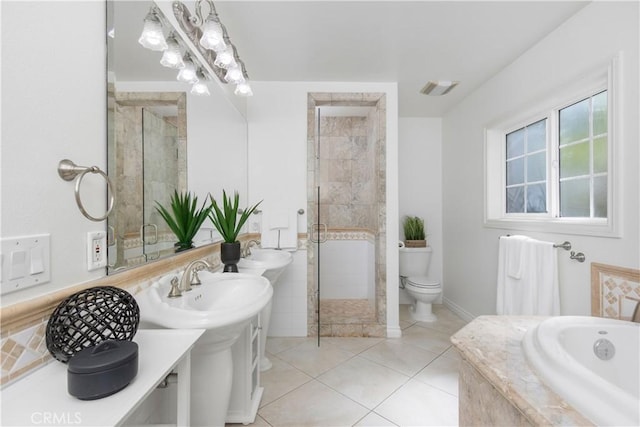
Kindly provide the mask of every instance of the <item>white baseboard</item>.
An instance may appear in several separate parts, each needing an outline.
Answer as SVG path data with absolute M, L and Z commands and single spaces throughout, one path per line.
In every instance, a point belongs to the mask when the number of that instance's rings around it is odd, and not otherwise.
M 402 329 L 399 327 L 395 327 L 387 326 L 387 338 L 400 338 L 402 335 Z
M 445 297 L 443 299 L 444 305 L 464 320 L 468 322 L 472 321 L 476 316 L 467 311 L 452 301 Z

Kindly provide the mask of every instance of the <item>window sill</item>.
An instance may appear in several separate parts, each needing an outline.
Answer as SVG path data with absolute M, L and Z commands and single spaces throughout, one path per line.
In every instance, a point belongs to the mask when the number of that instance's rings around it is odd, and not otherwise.
M 517 218 L 494 218 L 490 219 L 485 219 L 484 224 L 485 228 L 492 228 L 527 231 L 563 234 L 591 236 L 613 238 L 621 238 L 620 227 L 615 227 L 613 223 L 604 220 L 564 219 L 546 218 L 537 218 L 533 219 Z

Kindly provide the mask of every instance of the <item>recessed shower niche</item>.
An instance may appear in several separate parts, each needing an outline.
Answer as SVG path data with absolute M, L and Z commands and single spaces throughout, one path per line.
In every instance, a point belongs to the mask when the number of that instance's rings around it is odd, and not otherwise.
M 384 93 L 308 93 L 308 182 L 307 195 L 309 242 L 308 249 L 308 336 L 339 336 L 386 337 L 385 213 L 386 209 L 385 186 L 386 166 L 386 107 Z

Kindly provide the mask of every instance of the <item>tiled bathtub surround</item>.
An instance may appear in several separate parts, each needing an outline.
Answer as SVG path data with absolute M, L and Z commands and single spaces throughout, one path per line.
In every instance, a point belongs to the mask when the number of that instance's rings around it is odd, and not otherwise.
M 546 387 L 530 369 L 521 347 L 521 342 L 526 331 L 543 321 L 546 317 L 526 316 L 480 316 L 452 336 L 451 341 L 463 360 L 460 366 L 460 382 L 459 399 L 460 417 L 459 422 L 461 426 L 497 425 L 542 426 L 589 426 L 593 424 Z
M 308 190 L 308 230 L 314 230 L 313 224 L 320 222 L 328 226 L 327 239 L 344 240 L 368 240 L 373 242 L 374 248 L 373 272 L 374 280 L 370 305 L 365 307 L 361 302 L 351 302 L 335 297 L 324 310 L 320 333 L 324 336 L 386 336 L 386 278 L 385 261 L 386 163 L 386 99 L 383 93 L 308 93 Z M 314 244 L 308 244 L 308 335 L 313 336 L 318 334 L 316 257 Z M 321 109 L 319 124 L 316 107 L 337 106 L 371 107 L 366 116 L 324 116 Z M 348 319 L 342 313 L 334 323 L 332 314 L 346 310 L 351 312 L 354 307 L 362 307 L 364 311 Z M 320 186 L 320 221 L 318 221 L 317 190 Z
M 591 313 L 593 316 L 613 318 L 623 320 L 630 320 L 636 305 L 640 302 L 640 270 L 595 263 L 591 263 L 591 305 L 592 309 Z

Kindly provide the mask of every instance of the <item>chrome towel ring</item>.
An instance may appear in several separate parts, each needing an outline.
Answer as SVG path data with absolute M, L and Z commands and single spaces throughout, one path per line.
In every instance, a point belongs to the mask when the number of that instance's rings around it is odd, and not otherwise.
M 75 197 L 78 208 L 85 217 L 92 221 L 100 222 L 106 219 L 112 211 L 115 205 L 115 193 L 111 181 L 105 172 L 102 171 L 99 167 L 95 166 L 88 167 L 76 165 L 73 161 L 66 159 L 59 161 L 58 170 L 59 176 L 66 181 L 71 181 L 78 177 L 75 186 Z M 101 175 L 106 181 L 108 186 L 109 200 L 107 212 L 101 217 L 93 217 L 85 210 L 80 197 L 80 188 L 82 180 L 87 173 L 92 173 Z

